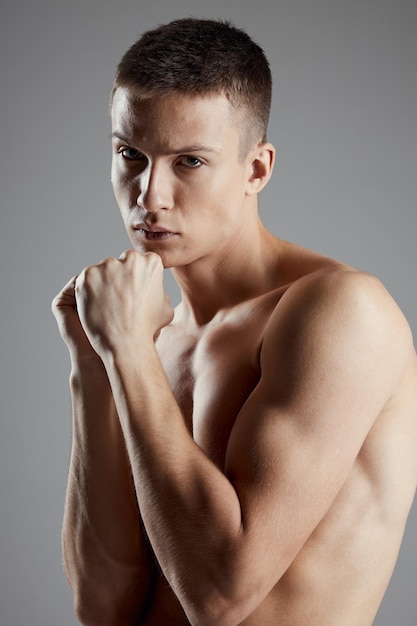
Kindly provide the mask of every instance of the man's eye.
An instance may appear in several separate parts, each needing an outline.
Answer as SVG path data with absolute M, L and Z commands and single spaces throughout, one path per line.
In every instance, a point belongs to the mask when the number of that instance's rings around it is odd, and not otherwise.
M 141 160 L 145 159 L 145 156 L 139 150 L 131 148 L 126 147 L 120 149 L 119 152 L 123 157 L 124 158 L 128 160 Z
M 196 168 L 202 165 L 202 164 L 201 160 L 196 157 L 195 157 L 188 155 L 187 156 L 183 156 L 180 161 L 181 164 L 186 166 L 190 168 Z

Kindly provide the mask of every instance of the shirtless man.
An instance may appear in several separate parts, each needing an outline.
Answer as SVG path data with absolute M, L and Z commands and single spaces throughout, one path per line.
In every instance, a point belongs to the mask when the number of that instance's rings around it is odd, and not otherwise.
M 54 311 L 72 360 L 73 442 L 63 533 L 64 562 L 80 621 L 87 626 L 237 626 L 371 626 L 391 575 L 415 492 L 417 477 L 417 365 L 410 329 L 398 307 L 375 277 L 276 238 L 264 228 L 258 215 L 257 196 L 271 176 L 275 149 L 265 138 L 271 91 L 270 71 L 262 51 L 244 33 L 218 21 L 180 20 L 147 33 L 121 60 L 112 95 L 113 187 L 134 249 L 85 269 L 65 286 L 54 302 Z M 171 268 L 182 294 L 181 304 L 173 311 L 162 285 L 163 268 Z

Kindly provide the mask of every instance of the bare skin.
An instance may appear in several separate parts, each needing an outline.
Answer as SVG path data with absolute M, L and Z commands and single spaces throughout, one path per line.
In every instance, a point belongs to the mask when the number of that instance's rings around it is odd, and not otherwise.
M 164 626 L 178 625 L 329 626 L 370 626 L 392 574 L 417 483 L 417 363 L 409 327 L 395 303 L 374 277 L 271 236 L 262 225 L 257 212 L 257 195 L 272 173 L 274 150 L 270 144 L 255 145 L 243 161 L 239 156 L 239 131 L 231 122 L 230 105 L 224 96 L 194 99 L 177 96 L 135 105 L 127 90 L 118 89 L 113 107 L 114 151 L 112 181 L 124 221 L 135 250 L 86 269 L 57 296 L 54 307 L 62 335 L 71 353 L 74 436 L 63 536 L 66 571 L 74 593 L 77 612 L 82 624 Z M 162 267 L 171 267 L 183 295 L 174 314 L 163 290 Z

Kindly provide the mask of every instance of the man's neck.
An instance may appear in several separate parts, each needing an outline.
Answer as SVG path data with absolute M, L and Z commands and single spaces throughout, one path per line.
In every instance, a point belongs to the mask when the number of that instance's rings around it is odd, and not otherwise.
M 279 260 L 281 248 L 281 241 L 267 231 L 259 219 L 255 229 L 248 233 L 248 238 L 242 237 L 238 243 L 219 256 L 202 259 L 188 266 L 171 269 L 174 277 L 180 288 L 182 296 L 181 316 L 186 318 L 189 323 L 194 323 L 198 326 L 208 323 L 220 312 L 233 307 L 243 302 L 259 296 L 279 286 Z

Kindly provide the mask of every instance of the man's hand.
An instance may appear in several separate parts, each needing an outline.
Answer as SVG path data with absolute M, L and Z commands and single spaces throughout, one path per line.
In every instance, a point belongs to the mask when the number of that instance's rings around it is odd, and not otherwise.
M 107 352 L 125 347 L 139 349 L 142 341 L 154 341 L 161 329 L 172 321 L 173 311 L 163 287 L 163 267 L 160 257 L 152 252 L 142 255 L 130 249 L 118 258 L 109 258 L 96 265 L 87 267 L 77 278 L 75 284 L 75 296 L 77 311 L 83 328 L 92 347 L 102 358 Z
M 73 277 L 63 288 L 54 299 L 52 303 L 52 310 L 57 321 L 60 333 L 70 352 L 72 358 L 78 362 L 94 359 L 99 360 L 98 355 L 92 347 L 83 329 L 78 315 L 75 294 L 75 283 L 77 277 Z

